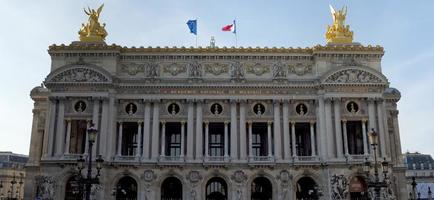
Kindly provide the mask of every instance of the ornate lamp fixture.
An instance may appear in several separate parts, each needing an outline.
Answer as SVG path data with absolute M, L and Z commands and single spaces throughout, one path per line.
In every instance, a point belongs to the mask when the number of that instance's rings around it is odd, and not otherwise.
M 374 165 L 373 163 L 374 171 L 374 175 L 373 180 L 370 179 L 370 175 L 371 163 L 370 163 L 367 158 L 364 165 L 364 172 L 365 172 L 368 179 L 368 187 L 370 188 L 374 188 L 375 193 L 374 194 L 374 199 L 378 200 L 382 197 L 380 197 L 381 189 L 386 187 L 387 189 L 388 185 L 386 181 L 388 179 L 387 175 L 389 170 L 389 164 L 386 160 L 386 158 L 384 158 L 384 160 L 381 164 L 382 171 L 384 176 L 382 181 L 380 181 L 379 172 L 379 168 L 377 160 L 377 155 L 378 137 L 378 133 L 373 129 L 371 129 L 371 130 L 368 134 L 369 143 L 371 144 L 373 153 L 374 155 Z
M 84 159 L 82 155 L 77 161 L 78 176 L 79 188 L 81 192 L 84 185 L 85 189 L 85 198 L 86 200 L 90 200 L 91 186 L 95 184 L 99 184 L 99 180 L 100 172 L 102 168 L 102 165 L 104 161 L 101 155 L 98 155 L 95 161 L 96 161 L 96 166 L 97 172 L 95 176 L 96 177 L 92 177 L 92 148 L 93 144 L 96 140 L 97 135 L 98 131 L 94 126 L 93 124 L 87 129 L 88 139 L 88 144 L 87 173 L 86 177 L 83 177 L 82 172 L 82 171 L 85 167 L 86 159 Z

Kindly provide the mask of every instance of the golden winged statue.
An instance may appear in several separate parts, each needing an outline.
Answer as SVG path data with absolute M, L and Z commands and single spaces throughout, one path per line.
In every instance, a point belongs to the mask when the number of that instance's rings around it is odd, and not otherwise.
M 88 8 L 88 10 L 84 9 L 84 12 L 89 16 L 88 21 L 86 24 L 82 24 L 82 26 L 79 32 L 79 35 L 80 41 L 85 42 L 104 42 L 106 36 L 108 35 L 105 29 L 105 22 L 101 25 L 99 21 L 99 17 L 102 10 L 104 6 L 104 4 L 102 4 L 97 10 Z
M 328 26 L 327 29 L 326 35 L 326 39 L 328 43 L 352 43 L 353 39 L 353 32 L 349 30 L 349 25 L 345 25 L 345 20 L 347 13 L 347 8 L 346 6 L 341 9 L 342 10 L 335 11 L 335 10 L 330 4 L 330 9 L 333 19 L 333 24 Z

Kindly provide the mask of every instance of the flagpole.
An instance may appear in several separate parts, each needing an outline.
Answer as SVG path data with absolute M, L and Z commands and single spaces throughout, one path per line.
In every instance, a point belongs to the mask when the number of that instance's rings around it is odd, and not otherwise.
M 198 39 L 197 30 L 197 24 L 196 24 L 196 28 L 195 41 L 196 49 L 197 47 L 197 37 Z M 198 22 L 196 17 L 196 23 Z
M 234 24 L 235 28 L 234 26 L 235 32 L 235 47 L 237 48 L 238 47 L 237 42 L 237 28 L 236 19 L 234 19 Z

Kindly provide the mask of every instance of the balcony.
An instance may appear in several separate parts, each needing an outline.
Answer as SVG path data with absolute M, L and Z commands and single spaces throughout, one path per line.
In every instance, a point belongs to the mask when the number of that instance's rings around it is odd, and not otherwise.
M 275 161 L 273 156 L 252 156 L 250 157 L 249 158 L 249 163 L 254 164 L 270 164 L 275 162 L 273 161 Z
M 230 161 L 230 158 L 227 156 L 207 156 L 204 158 L 204 162 L 207 163 L 225 163 Z
M 183 163 L 185 160 L 183 156 L 165 156 L 161 155 L 159 158 L 159 162 L 161 163 L 168 164 L 172 163 L 176 164 Z
M 133 156 L 122 155 L 118 155 L 114 157 L 114 161 L 117 162 L 127 162 L 125 163 L 139 162 L 139 159 L 141 159 L 137 156 L 131 155 Z
M 315 163 L 320 161 L 320 158 L 317 156 L 296 156 L 293 159 L 295 164 L 296 163 Z

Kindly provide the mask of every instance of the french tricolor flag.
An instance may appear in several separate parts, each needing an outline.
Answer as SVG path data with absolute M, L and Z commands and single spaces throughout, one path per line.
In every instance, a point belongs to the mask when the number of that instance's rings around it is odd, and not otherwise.
M 237 21 L 233 20 L 233 24 L 225 25 L 222 29 L 222 31 L 229 31 L 235 34 L 236 34 L 236 22 Z

